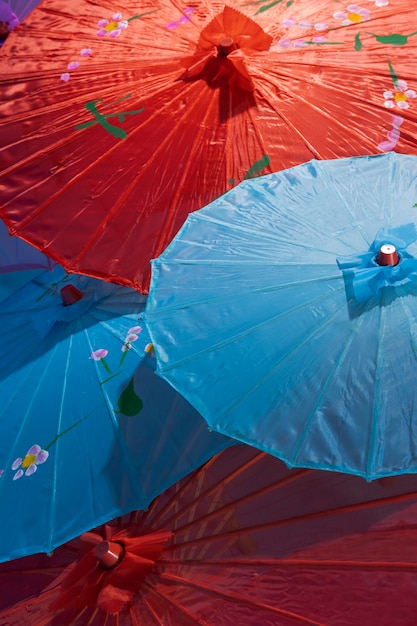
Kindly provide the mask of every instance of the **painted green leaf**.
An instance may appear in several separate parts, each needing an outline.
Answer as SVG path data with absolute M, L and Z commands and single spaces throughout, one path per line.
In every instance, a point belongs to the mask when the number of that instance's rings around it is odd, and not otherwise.
M 408 38 L 416 34 L 417 34 L 417 31 L 408 35 L 404 35 L 396 33 L 390 35 L 380 36 L 373 33 L 366 33 L 373 36 L 379 43 L 391 45 L 402 46 L 407 45 L 408 41 Z
M 389 59 L 388 58 L 388 63 L 391 77 L 395 88 L 397 89 L 398 87 L 398 76 L 397 76 L 393 67 Z
M 360 39 L 360 33 L 357 33 L 355 37 L 355 41 L 354 48 L 355 50 L 359 51 L 362 49 L 363 45 Z
M 265 168 L 270 164 L 270 159 L 269 157 L 266 153 L 262 158 L 255 162 L 248 170 L 245 176 L 244 177 L 245 180 L 252 178 L 258 174 Z
M 135 394 L 134 387 L 134 382 L 133 377 L 127 386 L 121 394 L 118 400 L 118 412 L 129 417 L 132 417 L 136 415 L 141 411 L 143 407 L 143 403 L 140 397 Z
M 265 11 L 269 9 L 282 2 L 282 0 L 275 0 L 275 1 L 270 3 L 270 4 L 262 6 L 258 10 L 255 14 L 256 15 Z

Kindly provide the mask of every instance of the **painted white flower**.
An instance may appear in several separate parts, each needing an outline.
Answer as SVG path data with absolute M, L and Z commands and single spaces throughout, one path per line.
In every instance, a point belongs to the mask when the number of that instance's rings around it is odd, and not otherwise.
M 408 83 L 404 80 L 398 80 L 395 91 L 388 90 L 383 92 L 384 100 L 384 107 L 392 109 L 396 106 L 401 110 L 408 109 L 410 105 L 408 101 L 417 97 L 417 92 L 411 89 L 408 89 Z
M 370 11 L 355 4 L 351 4 L 346 7 L 346 11 L 338 11 L 333 14 L 334 18 L 341 21 L 343 26 L 347 26 L 353 24 L 357 24 L 366 21 L 370 19 L 371 15 Z

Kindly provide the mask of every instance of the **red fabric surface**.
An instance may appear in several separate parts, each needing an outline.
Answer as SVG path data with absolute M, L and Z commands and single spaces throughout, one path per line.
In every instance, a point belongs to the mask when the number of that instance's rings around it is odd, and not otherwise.
M 14 579 L 13 572 L 18 572 L 22 587 L 19 603 L 15 594 L 8 607 L 0 611 L 0 625 L 17 626 L 26 623 L 49 626 L 68 624 L 79 626 L 119 625 L 166 626 L 235 626 L 292 626 L 299 624 L 334 626 L 364 625 L 369 626 L 414 626 L 417 607 L 416 585 L 417 559 L 417 476 L 403 476 L 367 483 L 359 477 L 309 470 L 289 470 L 277 459 L 243 446 L 237 446 L 223 452 L 196 472 L 178 483 L 156 499 L 147 511 L 135 513 L 112 523 L 112 537 L 127 531 L 129 537 L 166 528 L 174 533 L 154 568 L 148 572 L 135 594 L 114 617 L 104 610 L 108 606 L 75 608 L 71 598 L 64 611 L 53 614 L 50 604 L 63 597 L 62 590 L 78 556 L 77 540 L 59 548 L 48 561 L 53 580 L 31 598 L 27 581 L 36 584 L 36 569 L 24 566 L 34 562 L 26 559 L 0 565 L 1 594 L 6 597 Z M 109 595 L 121 593 L 109 586 Z
M 11 231 L 35 245 L 68 269 L 148 290 L 150 271 L 149 260 L 162 252 L 182 225 L 188 213 L 203 207 L 246 177 L 273 172 L 308 160 L 356 156 L 387 150 L 416 154 L 417 100 L 411 94 L 417 88 L 415 20 L 415 3 L 411 0 L 395 0 L 382 7 L 368 0 L 359 5 L 333 0 L 231 2 L 225 13 L 222 1 L 123 0 L 116 5 L 108 0 L 78 0 L 76 10 L 63 0 L 45 0 L 6 40 L 0 56 L 0 150 L 2 195 L 0 213 Z M 110 29 L 98 37 L 100 19 L 110 20 L 117 9 L 127 23 L 116 38 Z M 224 36 L 233 36 L 240 47 L 227 57 L 217 57 L 217 41 Z M 192 70 L 189 65 L 191 58 L 198 64 Z

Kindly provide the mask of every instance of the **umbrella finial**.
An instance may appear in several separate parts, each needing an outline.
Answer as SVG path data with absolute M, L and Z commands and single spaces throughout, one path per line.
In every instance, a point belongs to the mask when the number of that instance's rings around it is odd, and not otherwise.
M 220 42 L 218 46 L 218 56 L 227 56 L 233 51 L 237 49 L 237 46 L 234 41 L 232 37 L 224 37 Z
M 117 566 L 123 558 L 124 554 L 124 550 L 122 545 L 118 542 L 103 540 L 95 547 L 94 553 L 100 564 L 103 568 L 107 569 L 111 569 Z
M 61 288 L 60 292 L 62 300 L 64 306 L 69 306 L 79 301 L 83 297 L 83 293 L 78 288 L 71 284 L 68 284 Z
M 394 245 L 390 244 L 385 244 L 381 246 L 381 247 L 377 256 L 376 261 L 379 265 L 384 266 L 396 266 L 399 262 L 399 256 L 396 249 Z

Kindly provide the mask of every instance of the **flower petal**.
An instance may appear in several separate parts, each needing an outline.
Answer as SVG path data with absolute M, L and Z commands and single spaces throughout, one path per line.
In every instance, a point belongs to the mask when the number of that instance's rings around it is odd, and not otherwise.
M 23 459 L 19 457 L 13 463 L 11 467 L 11 468 L 13 471 L 18 469 L 21 466 L 22 462 Z
M 29 466 L 25 472 L 26 477 L 27 476 L 30 476 L 36 472 L 37 470 L 37 465 L 35 464 L 33 464 Z
M 100 361 L 101 359 L 106 357 L 108 354 L 108 350 L 104 349 L 98 349 L 94 351 L 91 354 L 90 358 L 96 361 Z
M 142 331 L 142 327 L 140 326 L 135 326 L 128 329 L 127 333 L 128 335 L 132 333 L 136 334 L 141 332 Z
M 282 21 L 282 26 L 287 27 L 289 27 L 295 25 L 297 22 L 295 18 L 287 18 Z
M 46 450 L 41 450 L 37 456 L 36 460 L 36 464 L 38 465 L 43 463 L 47 460 L 49 456 L 49 452 Z
M 17 480 L 23 476 L 24 474 L 23 470 L 19 469 L 15 474 L 13 478 L 13 480 Z
M 38 444 L 35 444 L 28 450 L 27 455 L 33 455 L 37 456 L 42 449 L 41 448 Z
M 407 90 L 408 86 L 407 82 L 405 80 L 399 79 L 397 82 L 397 87 L 400 92 L 404 92 Z

